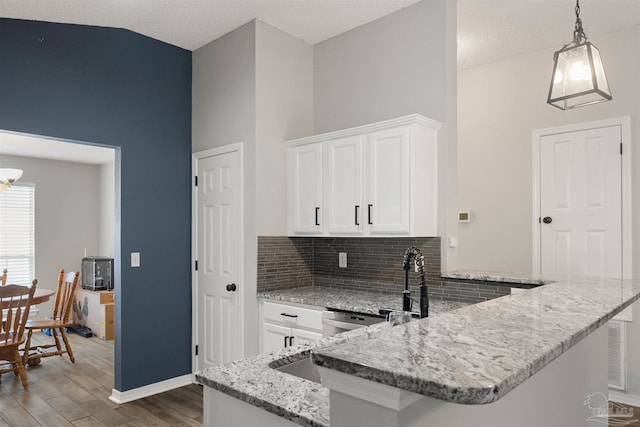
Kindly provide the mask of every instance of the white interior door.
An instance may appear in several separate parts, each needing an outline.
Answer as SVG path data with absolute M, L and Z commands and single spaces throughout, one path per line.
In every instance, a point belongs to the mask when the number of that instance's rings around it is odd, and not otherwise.
M 611 126 L 544 136 L 540 140 L 540 265 L 542 277 L 557 278 L 567 275 L 622 278 L 622 179 L 621 132 L 620 126 Z
M 232 151 L 197 159 L 198 184 L 196 188 L 196 258 L 198 266 L 196 273 L 196 343 L 198 347 L 196 369 L 203 369 L 225 363 L 242 357 L 242 316 L 241 303 L 242 287 L 240 270 L 241 262 L 241 183 L 239 151 Z

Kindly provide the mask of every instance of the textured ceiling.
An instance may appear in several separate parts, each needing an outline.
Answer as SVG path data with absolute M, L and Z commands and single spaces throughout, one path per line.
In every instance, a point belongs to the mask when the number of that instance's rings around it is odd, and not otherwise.
M 413 4 L 420 0 L 0 0 L 0 17 L 123 28 L 190 50 L 194 50 L 256 18 L 312 44 L 325 40 Z M 458 0 L 458 69 L 464 69 L 523 53 L 550 48 L 558 48 L 571 40 L 574 20 L 574 0 Z M 587 35 L 595 42 L 594 36 L 640 23 L 640 0 L 583 0 L 581 13 Z
M 123 28 L 190 50 L 194 50 L 252 20 L 257 19 L 312 44 L 322 41 L 418 2 L 420 0 L 0 0 L 0 17 Z
M 552 48 L 556 50 L 572 40 L 572 34 L 575 21 L 575 0 L 504 0 L 500 1 L 482 0 L 458 0 L 458 69 L 464 69 L 529 52 Z M 581 5 L 581 17 L 586 35 L 597 47 L 597 35 L 640 24 L 640 0 L 582 0 Z

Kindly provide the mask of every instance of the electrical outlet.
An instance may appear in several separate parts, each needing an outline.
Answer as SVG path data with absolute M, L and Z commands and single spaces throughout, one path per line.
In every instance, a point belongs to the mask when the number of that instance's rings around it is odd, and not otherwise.
M 339 255 L 339 268 L 347 268 L 347 253 L 345 252 L 340 252 Z

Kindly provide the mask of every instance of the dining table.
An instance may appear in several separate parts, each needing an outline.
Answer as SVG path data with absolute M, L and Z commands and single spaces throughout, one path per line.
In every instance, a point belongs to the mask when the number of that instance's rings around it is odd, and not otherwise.
M 55 290 L 47 289 L 37 288 L 32 299 L 32 305 L 37 305 L 46 302 L 50 299 L 51 296 L 55 295 L 56 291 Z
M 35 292 L 33 296 L 31 305 L 37 305 L 48 301 L 56 292 L 55 290 L 48 289 L 36 288 Z M 4 309 L 8 307 L 0 307 Z M 6 303 L 9 304 L 9 302 Z

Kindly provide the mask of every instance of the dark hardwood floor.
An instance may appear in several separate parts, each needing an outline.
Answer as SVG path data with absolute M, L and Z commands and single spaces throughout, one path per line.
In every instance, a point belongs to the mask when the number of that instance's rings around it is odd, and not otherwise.
M 195 384 L 118 406 L 109 400 L 113 386 L 113 341 L 104 341 L 97 338 L 83 338 L 75 334 L 68 334 L 77 364 L 72 364 L 67 355 L 45 358 L 40 365 L 27 368 L 29 389 L 25 391 L 19 379 L 11 373 L 2 375 L 0 387 L 0 427 L 11 426 L 21 427 L 38 426 L 52 427 L 63 426 L 202 426 L 202 387 Z M 36 331 L 33 336 L 40 342 L 54 339 Z

